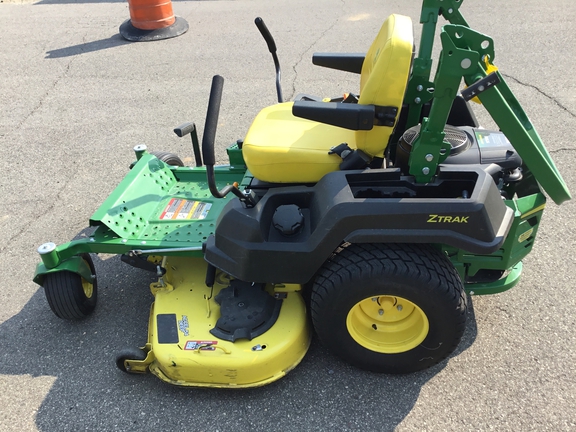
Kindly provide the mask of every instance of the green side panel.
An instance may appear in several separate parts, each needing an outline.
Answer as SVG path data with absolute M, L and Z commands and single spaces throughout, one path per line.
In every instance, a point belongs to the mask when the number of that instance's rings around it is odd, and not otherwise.
M 522 259 L 528 255 L 532 249 L 537 235 L 538 229 L 545 206 L 546 198 L 542 193 L 535 193 L 505 201 L 508 207 L 514 209 L 514 220 L 505 241 L 499 250 L 489 255 L 475 255 L 463 250 L 445 247 L 444 249 L 448 254 L 461 277 L 468 292 L 472 291 L 476 294 L 491 294 L 501 292 L 511 288 L 518 282 L 522 269 Z M 467 282 L 483 270 L 498 270 L 507 272 L 504 277 L 492 282 Z
M 147 227 L 147 220 L 161 201 L 177 183 L 175 176 L 169 166 L 150 154 L 145 153 L 111 194 L 103 203 L 90 219 L 90 226 L 105 225 L 119 237 L 128 238 L 139 238 L 141 234 Z
M 515 266 L 511 268 L 506 276 L 494 282 L 484 283 L 464 284 L 465 291 L 471 295 L 483 295 L 500 293 L 512 288 L 519 282 L 522 271 L 522 262 L 518 262 Z

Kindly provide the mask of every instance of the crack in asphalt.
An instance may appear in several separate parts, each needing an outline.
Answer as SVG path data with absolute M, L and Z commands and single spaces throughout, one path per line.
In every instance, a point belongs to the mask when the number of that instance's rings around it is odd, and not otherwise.
M 31 217 L 26 220 L 22 228 L 12 235 L 0 248 L 0 254 L 7 250 L 10 250 L 11 245 L 18 240 L 21 235 L 30 231 L 30 225 L 37 221 L 41 220 L 52 212 L 57 205 L 57 202 L 61 200 L 61 196 L 70 183 L 70 178 L 63 182 L 62 187 L 58 191 L 55 197 L 49 201 L 47 206 L 43 210 L 41 217 Z
M 576 148 L 568 148 L 565 147 L 557 149 L 547 151 L 552 154 L 553 153 L 558 153 L 564 151 L 575 151 L 576 149 Z
M 545 92 L 538 87 L 534 85 L 523 82 L 512 76 L 506 74 L 502 74 L 505 78 L 511 79 L 517 83 L 523 86 L 535 89 L 538 92 L 553 102 L 559 107 L 573 117 L 576 118 L 576 114 L 566 107 L 556 99 Z
M 67 76 L 70 70 L 72 64 L 75 59 L 73 56 L 66 64 L 61 74 L 56 78 L 52 84 L 44 93 L 40 98 L 38 103 L 32 109 L 16 126 L 16 130 L 20 129 L 26 121 L 42 107 L 45 100 L 63 78 Z M 31 218 L 25 222 L 23 227 L 10 237 L 4 245 L 0 249 L 0 253 L 2 253 L 25 232 L 29 232 L 29 224 L 42 218 Z M 43 212 L 43 216 L 45 216 L 51 212 L 56 206 L 56 202 L 60 200 L 62 192 L 65 190 L 70 182 L 70 179 L 66 179 L 62 186 L 58 191 L 54 199 L 50 201 L 48 205 Z M 86 34 L 81 38 L 84 44 L 86 41 Z M 16 203 L 35 201 L 31 199 L 32 200 L 17 201 Z M 85 51 L 81 48 L 80 48 L 81 52 Z
M 71 59 L 65 66 L 63 73 L 55 79 L 51 86 L 46 90 L 42 96 L 41 95 L 38 102 L 31 110 L 31 111 L 22 118 L 21 121 L 16 124 L 14 130 L 20 129 L 29 118 L 33 115 L 42 107 L 45 100 L 48 96 L 54 89 L 57 85 L 68 73 L 70 69 L 72 63 L 75 59 Z
M 292 67 L 292 69 L 294 72 L 294 77 L 291 84 L 291 93 L 287 100 L 292 100 L 296 93 L 296 82 L 298 78 L 298 73 L 297 69 L 304 59 L 304 55 L 308 52 L 331 30 L 338 24 L 340 20 L 338 18 L 334 23 L 323 31 L 321 33 L 301 54 L 299 58 L 296 62 Z M 343 11 L 346 4 L 345 0 L 340 1 Z

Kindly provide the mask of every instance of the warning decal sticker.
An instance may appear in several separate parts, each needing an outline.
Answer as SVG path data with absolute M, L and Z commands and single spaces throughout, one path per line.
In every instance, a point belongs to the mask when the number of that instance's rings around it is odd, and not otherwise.
M 510 142 L 504 134 L 498 132 L 482 131 L 475 131 L 475 134 L 478 141 L 478 145 L 481 147 L 505 147 L 511 145 Z
M 190 340 L 192 341 L 187 341 L 185 345 L 184 350 L 197 350 L 210 351 L 214 351 L 215 349 L 214 345 L 218 345 L 218 341 L 196 340 Z
M 186 220 L 184 219 L 200 220 L 205 219 L 212 205 L 213 204 L 199 201 L 191 201 L 183 199 L 172 198 L 168 204 L 164 209 L 160 217 L 161 220 Z

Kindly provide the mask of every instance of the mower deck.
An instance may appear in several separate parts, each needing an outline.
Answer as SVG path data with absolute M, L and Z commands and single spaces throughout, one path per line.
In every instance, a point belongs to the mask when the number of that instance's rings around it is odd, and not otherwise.
M 310 332 L 306 317 L 306 308 L 299 292 L 300 285 L 267 285 L 266 294 L 281 304 L 279 314 L 272 327 L 264 333 L 250 340 L 243 338 L 234 342 L 221 339 L 212 334 L 221 316 L 221 308 L 217 301 L 218 294 L 230 284 L 230 279 L 223 273 L 218 273 L 213 290 L 205 285 L 206 264 L 204 259 L 172 257 L 165 263 L 167 272 L 160 282 L 150 285 L 156 300 L 151 307 L 148 335 L 148 343 L 144 349 L 147 353 L 145 360 L 125 359 L 126 370 L 137 373 L 148 370 L 161 379 L 174 385 L 212 387 L 253 387 L 267 384 L 282 377 L 299 363 L 307 351 L 310 341 Z M 237 306 L 239 310 L 257 315 L 255 303 L 239 298 Z

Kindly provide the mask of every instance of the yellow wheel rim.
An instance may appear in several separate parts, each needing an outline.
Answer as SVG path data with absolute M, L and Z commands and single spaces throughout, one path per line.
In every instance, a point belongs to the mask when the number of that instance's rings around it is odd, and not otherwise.
M 82 277 L 80 277 L 82 285 L 82 288 L 84 293 L 87 298 L 91 298 L 93 294 L 94 289 L 93 284 L 89 282 Z M 88 262 L 84 259 L 85 264 L 92 270 L 92 268 Z
M 87 281 L 83 278 L 81 278 L 83 291 L 85 295 L 87 298 L 91 298 L 93 294 L 93 284 Z
M 406 352 L 418 346 L 427 336 L 429 329 L 429 322 L 424 312 L 415 304 L 403 298 L 395 296 L 375 296 L 361 301 L 351 308 L 348 314 L 346 322 L 348 332 L 358 344 L 372 351 L 389 354 Z

